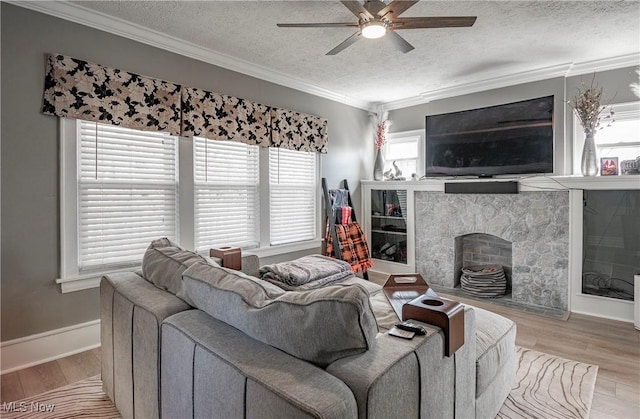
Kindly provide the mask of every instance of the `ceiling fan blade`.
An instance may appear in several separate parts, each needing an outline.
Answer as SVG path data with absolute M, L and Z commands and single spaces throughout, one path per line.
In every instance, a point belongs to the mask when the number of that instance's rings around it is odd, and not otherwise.
M 366 9 L 374 16 L 379 15 L 377 16 L 382 16 L 381 11 L 382 10 L 386 7 L 386 5 L 383 1 L 379 0 L 366 0 L 363 6 Z
M 392 15 L 387 17 L 390 19 L 397 18 L 399 15 L 417 3 L 419 1 L 411 1 L 395 0 L 378 12 L 377 14 L 382 17 L 388 14 Z
M 350 10 L 353 14 L 359 18 L 361 14 L 364 14 L 367 18 L 371 19 L 375 18 L 374 17 L 368 10 L 364 8 L 363 4 L 358 1 L 348 1 L 342 0 L 341 3 Z
M 328 55 L 335 55 L 337 54 L 351 45 L 360 39 L 360 31 L 358 31 L 327 53 L 325 54 Z
M 400 35 L 393 31 L 389 31 L 387 34 L 395 47 L 404 53 L 406 53 L 414 49 L 414 47 L 402 37 Z
M 350 22 L 352 23 L 299 23 L 301 24 L 293 23 L 278 23 L 277 26 L 280 27 L 298 27 L 302 28 L 311 27 L 359 27 L 358 23 Z
M 435 28 L 458 27 L 471 27 L 475 22 L 478 17 L 472 16 L 467 16 L 465 17 L 414 17 L 400 18 L 393 21 L 392 28 L 393 30 L 404 29 Z

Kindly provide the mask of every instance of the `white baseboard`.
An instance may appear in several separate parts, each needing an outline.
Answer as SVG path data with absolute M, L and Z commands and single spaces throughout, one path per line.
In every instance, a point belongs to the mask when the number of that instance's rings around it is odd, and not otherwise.
M 0 343 L 0 375 L 37 365 L 95 348 L 100 346 L 100 319 L 24 337 Z

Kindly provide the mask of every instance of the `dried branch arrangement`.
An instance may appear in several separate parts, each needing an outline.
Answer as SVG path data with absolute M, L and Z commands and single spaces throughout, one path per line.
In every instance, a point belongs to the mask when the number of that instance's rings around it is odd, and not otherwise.
M 574 110 L 586 134 L 592 134 L 606 126 L 601 126 L 601 121 L 606 120 L 608 126 L 614 122 L 613 118 L 614 114 L 610 106 L 601 104 L 603 89 L 595 83 L 595 73 L 590 85 L 588 87 L 583 80 L 577 89 L 579 93 L 573 99 L 567 102 Z

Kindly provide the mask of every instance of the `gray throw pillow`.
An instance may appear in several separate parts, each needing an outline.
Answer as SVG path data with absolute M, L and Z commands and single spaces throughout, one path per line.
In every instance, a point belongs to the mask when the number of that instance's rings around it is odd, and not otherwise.
M 274 285 L 243 273 L 196 262 L 182 274 L 187 293 L 194 306 L 215 318 L 225 322 L 255 339 L 275 347 L 291 355 L 324 367 L 338 359 L 366 351 L 374 345 L 378 328 L 370 305 L 368 292 L 360 286 L 332 286 L 304 291 L 285 291 Z
M 215 264 L 211 259 L 208 259 L 194 252 L 182 249 L 174 243 L 166 238 L 162 238 L 152 242 L 144 254 L 142 264 L 142 276 L 148 281 L 152 283 L 156 286 L 171 293 L 184 300 L 191 305 L 193 305 L 187 296 L 183 285 L 182 276 L 183 272 L 194 263 Z

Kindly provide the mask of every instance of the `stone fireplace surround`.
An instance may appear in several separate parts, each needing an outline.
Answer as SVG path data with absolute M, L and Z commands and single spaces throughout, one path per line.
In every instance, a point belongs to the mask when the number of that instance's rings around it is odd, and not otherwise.
M 511 288 L 513 301 L 525 304 L 568 311 L 569 263 L 569 191 L 557 191 L 521 192 L 517 194 L 446 194 L 441 192 L 415 191 L 415 259 L 417 272 L 421 273 L 429 283 L 452 289 L 456 286 L 459 274 L 456 270 L 456 237 L 479 233 L 492 235 L 512 243 L 512 267 Z

